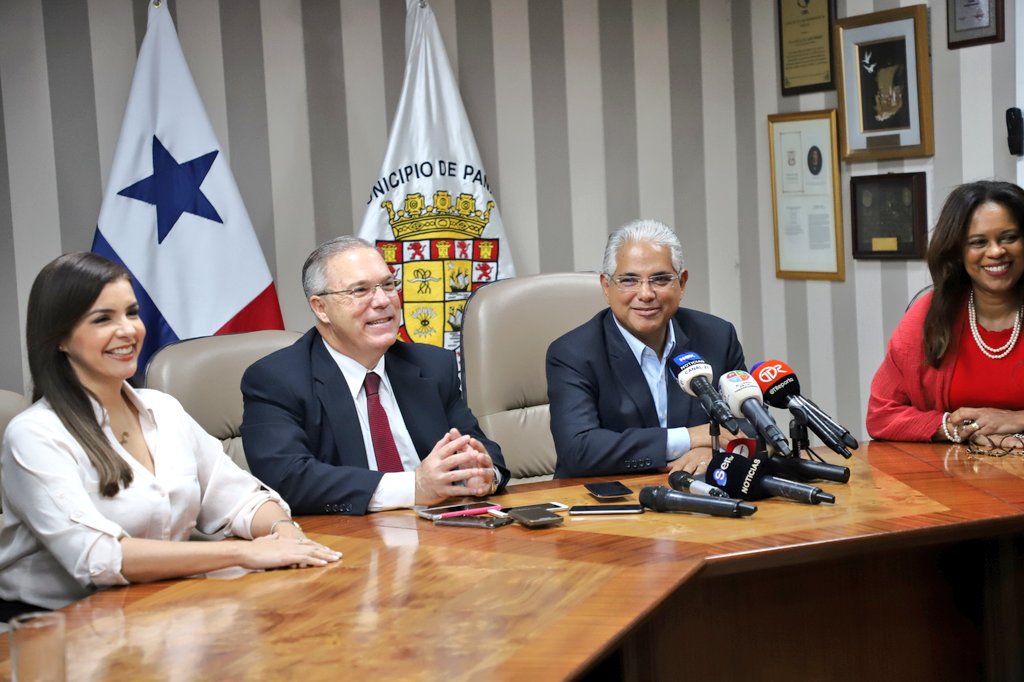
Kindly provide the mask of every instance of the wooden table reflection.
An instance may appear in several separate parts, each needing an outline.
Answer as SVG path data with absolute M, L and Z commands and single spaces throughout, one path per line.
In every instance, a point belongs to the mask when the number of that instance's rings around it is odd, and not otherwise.
M 661 679 L 704 674 L 726 677 L 804 676 L 809 679 L 996 678 L 1020 665 L 1021 569 L 1020 533 L 1024 526 L 1024 460 L 969 457 L 963 449 L 931 445 L 869 443 L 851 461 L 850 484 L 821 484 L 837 497 L 837 505 L 812 506 L 776 499 L 759 502 L 759 512 L 746 520 L 649 513 L 633 517 L 567 518 L 564 526 L 536 531 L 513 526 L 492 530 L 434 526 L 405 510 L 360 517 L 321 516 L 302 519 L 309 535 L 345 553 L 341 563 L 324 568 L 163 582 L 104 591 L 68 608 L 68 673 L 72 680 L 149 679 L 406 679 L 415 680 L 600 678 Z M 498 500 L 507 505 L 555 500 L 573 505 L 591 502 L 578 480 L 518 486 Z M 621 478 L 633 488 L 664 483 L 664 476 Z M 10 675 L 3 650 L 0 674 Z

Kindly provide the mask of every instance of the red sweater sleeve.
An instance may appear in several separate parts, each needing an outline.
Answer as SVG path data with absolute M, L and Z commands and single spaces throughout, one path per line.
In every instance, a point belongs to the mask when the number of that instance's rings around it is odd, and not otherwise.
M 923 337 L 923 323 L 931 298 L 930 293 L 914 304 L 895 329 L 889 342 L 886 355 L 871 384 L 866 423 L 869 435 L 874 439 L 909 441 L 929 441 L 937 428 L 947 407 L 948 385 L 955 362 L 956 347 L 951 346 L 938 370 L 932 367 L 924 360 Z M 960 323 L 954 325 L 954 336 L 958 337 Z

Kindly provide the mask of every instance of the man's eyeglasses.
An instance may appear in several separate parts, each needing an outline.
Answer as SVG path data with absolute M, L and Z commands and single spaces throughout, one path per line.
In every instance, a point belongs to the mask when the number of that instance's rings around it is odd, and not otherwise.
M 350 297 L 355 300 L 361 300 L 366 299 L 372 296 L 378 288 L 385 294 L 389 295 L 397 291 L 398 283 L 396 279 L 390 279 L 374 285 L 361 285 L 353 287 L 349 289 L 333 291 L 325 291 L 318 294 L 318 296 L 337 295 L 345 295 Z
M 678 275 L 664 273 L 666 274 L 659 274 L 646 278 L 642 278 L 630 275 L 611 276 L 612 281 L 623 291 L 639 291 L 644 283 L 648 283 L 653 290 L 661 290 L 665 289 L 678 281 Z

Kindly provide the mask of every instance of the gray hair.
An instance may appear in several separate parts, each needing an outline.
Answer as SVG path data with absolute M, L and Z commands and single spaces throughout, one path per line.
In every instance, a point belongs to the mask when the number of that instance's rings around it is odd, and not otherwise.
M 356 249 L 366 248 L 375 249 L 373 244 L 359 237 L 348 235 L 343 235 L 328 241 L 317 247 L 307 258 L 302 269 L 302 284 L 305 297 L 308 299 L 327 290 L 327 282 L 326 265 L 328 260 L 336 254 Z
M 618 228 L 609 235 L 604 254 L 603 270 L 609 277 L 615 272 L 618 253 L 624 244 L 632 242 L 644 242 L 661 247 L 667 247 L 670 252 L 672 266 L 678 275 L 685 269 L 681 244 L 676 234 L 665 224 L 659 221 L 647 219 L 639 219 L 630 222 Z

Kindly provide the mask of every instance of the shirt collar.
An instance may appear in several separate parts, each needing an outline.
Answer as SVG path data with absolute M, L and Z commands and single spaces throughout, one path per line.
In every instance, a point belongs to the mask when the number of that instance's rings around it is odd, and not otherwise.
M 124 382 L 121 389 L 126 398 L 135 408 L 140 415 L 146 415 L 154 424 L 156 421 L 155 416 L 153 412 L 143 401 L 138 393 L 128 382 Z M 109 416 L 106 410 L 99 401 L 94 398 L 91 394 L 86 392 L 93 410 L 94 416 L 100 427 L 109 427 Z
M 612 318 L 638 363 L 641 363 L 642 356 L 645 349 L 649 349 L 657 359 L 658 353 L 642 342 L 624 327 L 613 314 Z M 675 341 L 675 337 L 673 325 L 671 319 L 668 325 L 666 343 L 664 349 L 667 357 L 668 352 L 674 347 Z
M 352 396 L 356 398 L 362 389 L 367 372 L 373 371 L 381 377 L 382 384 L 390 391 L 390 384 L 386 375 L 385 366 L 386 355 L 382 355 L 375 367 L 369 370 L 356 360 L 336 350 L 321 336 L 321 340 L 330 355 L 342 373 Z

